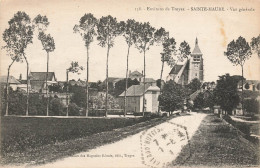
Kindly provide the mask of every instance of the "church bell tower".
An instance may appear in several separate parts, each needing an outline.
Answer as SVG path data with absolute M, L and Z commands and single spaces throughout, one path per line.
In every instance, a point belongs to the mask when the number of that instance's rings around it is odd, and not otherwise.
M 197 78 L 201 81 L 199 82 L 203 82 L 204 78 L 203 60 L 202 55 L 203 55 L 199 47 L 198 43 L 198 39 L 196 38 L 195 42 L 195 46 L 193 52 L 191 54 L 190 62 L 189 66 L 189 70 L 188 83 L 189 83 L 195 78 Z

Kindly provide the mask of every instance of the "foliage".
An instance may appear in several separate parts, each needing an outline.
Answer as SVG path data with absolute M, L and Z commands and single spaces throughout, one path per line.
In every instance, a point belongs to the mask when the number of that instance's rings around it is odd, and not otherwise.
M 70 93 L 74 93 L 73 94 L 71 98 L 71 102 L 76 104 L 78 106 L 83 108 L 84 107 L 85 107 L 86 98 L 85 89 L 83 87 L 79 86 L 71 86 L 70 84 L 69 89 Z
M 119 24 L 117 23 L 117 19 L 113 17 L 110 15 L 106 16 L 107 17 L 102 16 L 102 17 L 99 21 L 97 25 L 97 29 L 98 35 L 97 40 L 99 41 L 99 45 L 102 47 L 104 47 L 108 46 L 108 48 L 109 48 L 113 47 L 114 43 L 114 39 L 121 33 Z
M 244 104 L 244 108 L 245 108 L 247 112 L 252 113 L 258 114 L 259 112 L 259 102 L 255 99 L 245 99 Z
M 119 24 L 119 31 L 121 32 L 125 39 L 127 44 L 128 44 L 129 47 L 134 43 L 136 39 L 137 33 L 136 34 L 138 26 L 141 23 L 134 21 L 136 20 L 130 19 L 129 19 L 125 22 L 121 21 Z
M 201 86 L 201 82 L 200 81 L 198 78 L 194 78 L 187 86 L 190 90 L 191 88 L 192 93 L 193 93 L 198 90 L 199 90 Z
M 124 79 L 121 80 L 116 83 L 115 82 L 114 96 L 118 96 L 125 91 L 125 86 L 126 80 Z M 139 81 L 136 79 L 133 80 L 129 78 L 127 80 L 128 86 L 127 84 L 128 87 L 127 88 L 131 87 L 133 85 L 139 85 Z
M 258 56 L 260 59 L 260 33 L 257 37 L 253 37 L 251 41 L 250 45 L 252 49 Z
M 194 100 L 194 108 L 202 109 L 204 106 L 204 96 L 202 92 L 200 92 Z
M 72 61 L 69 68 L 66 70 L 69 72 L 76 73 L 80 74 L 79 71 L 85 69 L 83 67 L 78 64 L 78 62 L 74 62 Z
M 6 43 L 6 46 L 3 47 L 10 51 L 11 51 L 12 55 L 11 54 L 12 59 L 14 59 L 18 61 L 21 60 L 21 56 L 24 54 L 24 50 L 26 49 L 28 44 L 32 43 L 33 33 L 33 29 L 29 15 L 28 15 L 24 12 L 18 11 L 14 16 L 8 23 L 9 23 L 9 28 L 4 31 L 3 35 L 3 39 Z
M 177 54 L 176 53 L 176 46 L 175 48 L 176 43 L 174 38 L 169 38 L 165 39 L 165 40 L 162 45 L 163 45 L 163 52 L 159 54 L 161 54 L 161 61 L 163 62 L 167 62 L 167 64 L 171 67 L 173 67 L 175 63 L 175 58 L 174 60 L 173 55 Z
M 190 48 L 189 44 L 185 41 L 184 41 L 182 42 L 181 42 L 178 50 L 179 52 L 178 56 L 179 58 L 178 57 L 179 60 L 188 59 L 189 56 L 191 52 L 190 53 Z
M 38 39 L 41 41 L 43 48 L 47 53 L 52 52 L 55 50 L 55 43 L 53 38 L 50 34 L 46 34 L 43 32 L 39 32 Z
M 135 45 L 137 49 L 141 52 L 145 52 L 145 51 L 149 50 L 150 46 L 153 45 L 154 41 L 154 36 L 155 28 L 151 26 L 149 22 L 144 22 L 146 23 L 142 23 L 138 24 L 137 31 L 136 30 L 137 35 L 135 41 Z
M 78 105 L 74 103 L 70 103 L 69 106 L 69 115 L 72 116 L 80 116 L 81 115 L 80 111 L 80 107 L 76 106 Z
M 74 31 L 74 33 L 79 33 L 83 40 L 84 40 L 86 48 L 87 46 L 87 49 L 92 41 L 93 43 L 93 38 L 96 34 L 95 28 L 97 24 L 97 19 L 90 13 L 88 13 L 81 17 L 81 18 L 78 25 L 75 25 L 73 29 Z
M 176 82 L 170 81 L 169 82 L 165 84 L 163 89 L 162 92 L 163 93 L 159 96 L 159 100 L 160 106 L 161 106 L 163 111 L 171 112 L 177 110 L 177 109 L 181 109 L 183 107 L 184 101 L 185 96 L 184 91 L 181 85 L 174 83 Z
M 243 66 L 246 60 L 249 59 L 252 53 L 251 54 L 251 49 L 248 43 L 244 38 L 240 36 L 235 42 L 234 40 L 229 43 L 227 47 L 227 51 L 225 52 L 224 53 L 230 61 L 232 63 L 235 65 L 238 65 Z
M 229 113 L 239 104 L 239 97 L 237 89 L 237 80 L 233 77 L 228 74 L 220 76 L 219 75 L 219 80 L 217 81 L 217 85 L 214 91 L 214 97 L 217 104 L 221 106 L 221 108 Z
M 105 93 L 101 92 L 98 92 L 100 93 L 96 96 L 94 96 L 90 97 L 90 103 L 94 109 L 105 109 L 106 104 L 105 101 Z M 108 94 L 108 109 L 118 109 L 119 107 L 119 105 L 117 99 L 115 99 L 112 95 Z
M 50 115 L 56 116 L 65 115 L 64 110 L 65 106 L 64 105 L 61 101 L 61 100 L 57 98 L 54 98 L 50 100 L 50 108 L 49 106 L 50 111 Z
M 209 107 L 210 108 L 212 109 L 214 105 L 214 98 L 213 93 L 212 95 L 209 91 L 208 93 L 210 94 L 206 95 L 207 90 L 206 92 L 200 92 L 194 100 L 194 106 L 192 107 L 200 109 Z
M 46 31 L 47 28 L 49 24 L 48 18 L 45 16 L 41 16 L 40 14 L 36 16 L 33 21 L 33 25 L 34 29 L 35 27 L 37 28 L 39 32 L 43 32 Z

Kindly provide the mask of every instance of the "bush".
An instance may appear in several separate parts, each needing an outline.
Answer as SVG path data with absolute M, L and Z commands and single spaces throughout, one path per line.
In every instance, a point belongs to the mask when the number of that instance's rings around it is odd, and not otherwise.
M 69 106 L 69 116 L 78 116 L 82 115 L 80 112 L 80 107 L 79 107 L 74 103 L 70 103 Z
M 49 113 L 51 116 L 55 116 L 64 115 L 66 114 L 64 110 L 64 106 L 60 99 L 56 98 L 52 98 L 54 99 L 50 100 L 50 104 Z

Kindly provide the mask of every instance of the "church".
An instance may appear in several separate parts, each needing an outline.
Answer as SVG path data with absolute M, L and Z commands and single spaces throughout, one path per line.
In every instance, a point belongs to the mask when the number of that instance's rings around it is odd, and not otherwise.
M 174 65 L 166 79 L 167 81 L 172 80 L 177 83 L 182 85 L 186 85 L 196 78 L 200 80 L 200 82 L 203 82 L 204 76 L 203 60 L 202 55 L 203 55 L 199 47 L 198 43 L 198 39 L 196 38 L 194 50 L 193 51 L 188 59 L 183 62 L 185 63 L 181 65 L 179 64 Z

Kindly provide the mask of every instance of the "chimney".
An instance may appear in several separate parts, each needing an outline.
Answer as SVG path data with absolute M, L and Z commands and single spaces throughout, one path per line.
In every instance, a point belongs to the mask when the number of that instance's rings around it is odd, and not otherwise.
M 20 74 L 19 79 L 20 80 L 22 80 L 22 74 Z

